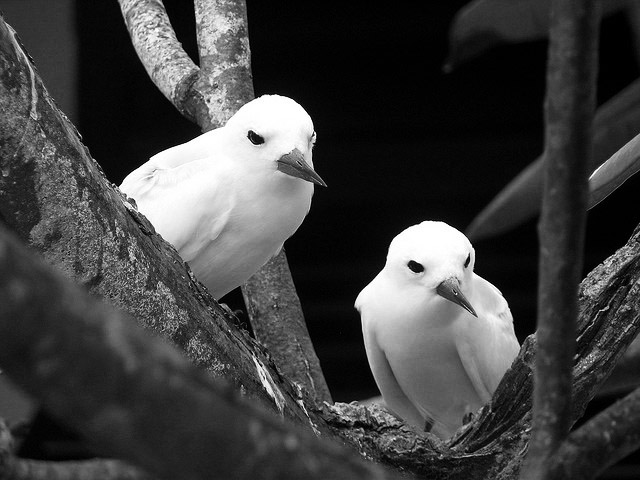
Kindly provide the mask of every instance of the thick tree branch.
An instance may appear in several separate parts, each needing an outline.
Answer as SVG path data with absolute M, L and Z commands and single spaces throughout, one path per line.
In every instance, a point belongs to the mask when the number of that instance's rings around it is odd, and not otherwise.
M 555 451 L 569 431 L 571 420 L 572 365 L 575 348 L 575 325 L 577 314 L 577 289 L 582 269 L 588 191 L 587 178 L 591 154 L 592 123 L 595 106 L 595 86 L 598 28 L 598 18 L 595 0 L 554 0 L 552 4 L 546 106 L 546 147 L 545 182 L 539 231 L 540 245 L 537 335 L 539 348 L 536 357 L 533 411 L 533 431 L 524 479 L 545 478 L 547 456 Z
M 302 309 L 283 251 L 282 251 L 244 285 L 242 290 L 249 315 L 252 320 L 253 331 L 258 341 L 265 345 L 286 377 L 306 388 L 316 400 L 317 403 L 327 402 L 331 403 L 332 399 L 302 315 Z
M 0 215 L 11 228 L 43 255 L 45 259 L 88 288 L 91 293 L 101 296 L 128 312 L 143 325 L 182 349 L 194 363 L 216 376 L 228 379 L 244 394 L 287 417 L 306 423 L 312 421 L 321 432 L 323 422 L 315 420 L 313 410 L 306 411 L 299 405 L 305 393 L 284 381 L 263 349 L 244 332 L 240 330 L 199 283 L 191 278 L 191 273 L 174 249 L 157 235 L 148 221 L 137 213 L 106 180 L 99 167 L 89 155 L 69 121 L 58 111 L 26 55 L 17 43 L 14 31 L 0 21 L 0 71 L 6 72 L 0 79 L 0 159 Z
M 200 112 L 199 124 L 205 132 L 223 125 L 241 106 L 254 98 L 246 6 L 245 1 L 213 0 L 194 0 L 198 44 L 201 70 L 194 88 L 202 98 L 206 108 Z
M 122 13 L 131 37 L 132 43 L 146 71 L 154 83 L 170 102 L 179 110 L 181 114 L 193 121 L 197 120 L 197 111 L 193 110 L 193 102 L 187 102 L 187 96 L 191 94 L 191 88 L 199 73 L 199 69 L 184 51 L 176 36 L 161 0 L 119 0 Z
M 367 479 L 394 478 L 381 468 L 364 461 L 353 450 L 317 437 L 308 429 L 288 424 L 242 400 L 236 388 L 197 369 L 174 348 L 159 338 L 150 336 L 122 313 L 84 293 L 80 288 L 35 257 L 2 227 L 0 232 L 0 360 L 2 367 L 19 386 L 39 399 L 51 414 L 77 430 L 86 440 L 106 454 L 134 463 L 163 478 L 229 478 L 298 479 L 302 478 Z

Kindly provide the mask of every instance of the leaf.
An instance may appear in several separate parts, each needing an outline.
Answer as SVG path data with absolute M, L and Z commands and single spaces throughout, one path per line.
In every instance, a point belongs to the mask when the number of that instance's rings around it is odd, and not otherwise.
M 465 233 L 473 241 L 497 235 L 512 229 L 533 217 L 539 212 L 542 190 L 543 172 L 542 168 L 545 157 L 544 153 L 520 173 L 482 210 L 470 224 Z M 597 110 L 594 120 L 593 154 L 589 168 L 594 169 L 608 158 L 640 131 L 640 80 L 639 78 L 604 104 Z
M 629 178 L 640 170 L 640 133 L 626 144 L 612 156 L 608 160 L 595 170 L 589 179 L 589 187 L 590 191 L 589 202 L 589 210 L 603 200 L 621 185 Z
M 458 11 L 449 30 L 449 54 L 444 66 L 445 72 L 449 72 L 458 67 L 465 62 L 479 56 L 491 48 L 503 43 L 517 43 L 538 40 L 546 38 L 548 33 L 550 0 L 474 0 Z M 630 0 L 608 0 L 601 2 L 602 16 L 611 14 L 628 5 L 630 9 L 634 2 Z

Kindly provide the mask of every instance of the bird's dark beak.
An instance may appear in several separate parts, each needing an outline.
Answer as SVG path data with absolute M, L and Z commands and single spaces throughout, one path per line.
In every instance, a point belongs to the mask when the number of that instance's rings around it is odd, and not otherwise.
M 277 169 L 286 174 L 295 177 L 326 187 L 327 185 L 322 179 L 309 165 L 305 160 L 301 151 L 296 148 L 284 155 L 277 160 Z
M 449 277 L 449 278 L 441 282 L 436 289 L 437 294 L 450 301 L 460 306 L 476 317 L 478 317 L 474 309 L 462 292 L 460 288 L 460 281 L 455 277 Z

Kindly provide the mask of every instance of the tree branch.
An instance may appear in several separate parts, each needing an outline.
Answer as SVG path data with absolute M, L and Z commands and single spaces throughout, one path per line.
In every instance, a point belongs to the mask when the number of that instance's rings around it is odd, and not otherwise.
M 153 82 L 163 94 L 186 118 L 196 122 L 198 116 L 193 103 L 187 101 L 194 83 L 199 73 L 199 69 L 184 51 L 176 36 L 161 0 L 119 0 L 122 13 L 134 47 L 143 65 Z
M 592 123 L 595 106 L 595 84 L 598 30 L 598 18 L 595 0 L 554 0 L 552 4 L 546 106 L 546 149 L 545 182 L 539 231 L 540 245 L 537 336 L 539 348 L 536 358 L 533 410 L 533 431 L 524 479 L 546 478 L 546 460 L 557 448 L 569 431 L 571 424 L 572 361 L 575 350 L 575 325 L 577 314 L 577 289 L 582 269 L 588 190 L 587 177 L 591 154 Z
M 298 384 L 305 387 L 318 404 L 325 402 L 332 403 L 332 398 L 312 343 L 303 317 L 301 304 L 296 292 L 292 277 L 287 265 L 284 249 L 244 284 L 242 289 L 255 336 L 267 348 L 286 377 Z
M 305 411 L 300 405 L 305 393 L 283 380 L 263 348 L 235 326 L 233 321 L 196 280 L 174 249 L 155 233 L 150 223 L 133 209 L 105 178 L 99 166 L 89 155 L 72 125 L 57 109 L 10 27 L 2 21 L 0 25 L 0 70 L 8 73 L 0 78 L 0 168 L 0 217 L 49 262 L 83 285 L 92 293 L 127 311 L 143 325 L 182 349 L 196 365 L 205 369 L 212 375 L 228 379 L 244 394 L 286 417 L 305 423 L 317 423 L 316 427 L 320 432 L 324 428 L 312 410 Z
M 201 70 L 194 88 L 202 98 L 206 108 L 201 109 L 198 123 L 205 132 L 223 125 L 241 106 L 254 98 L 246 7 L 245 1 L 213 0 L 194 0 L 198 44 Z
M 37 259 L 2 227 L 0 236 L 0 364 L 19 386 L 41 400 L 48 412 L 73 428 L 105 454 L 134 463 L 164 478 L 210 478 L 213 472 L 222 478 L 260 478 L 297 479 L 301 478 L 372 479 L 394 478 L 382 469 L 364 461 L 353 450 L 317 437 L 307 429 L 285 423 L 275 416 L 266 414 L 242 399 L 236 388 L 197 369 L 175 349 L 159 338 L 150 336 L 122 313 L 87 295 L 77 286 Z

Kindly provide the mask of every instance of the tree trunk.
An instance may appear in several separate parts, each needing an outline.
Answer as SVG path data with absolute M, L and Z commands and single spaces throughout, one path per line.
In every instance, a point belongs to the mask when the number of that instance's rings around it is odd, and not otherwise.
M 547 93 L 545 103 L 545 146 L 544 187 L 541 215 L 539 223 L 539 259 L 537 321 L 537 336 L 540 348 L 536 358 L 532 437 L 523 478 L 527 480 L 545 479 L 547 475 L 548 458 L 565 439 L 571 426 L 572 366 L 575 349 L 577 306 L 577 289 L 582 271 L 588 190 L 587 177 L 592 154 L 592 126 L 595 107 L 595 83 L 597 64 L 598 15 L 595 0 L 552 0 L 551 5 L 549 55 L 547 71 Z

